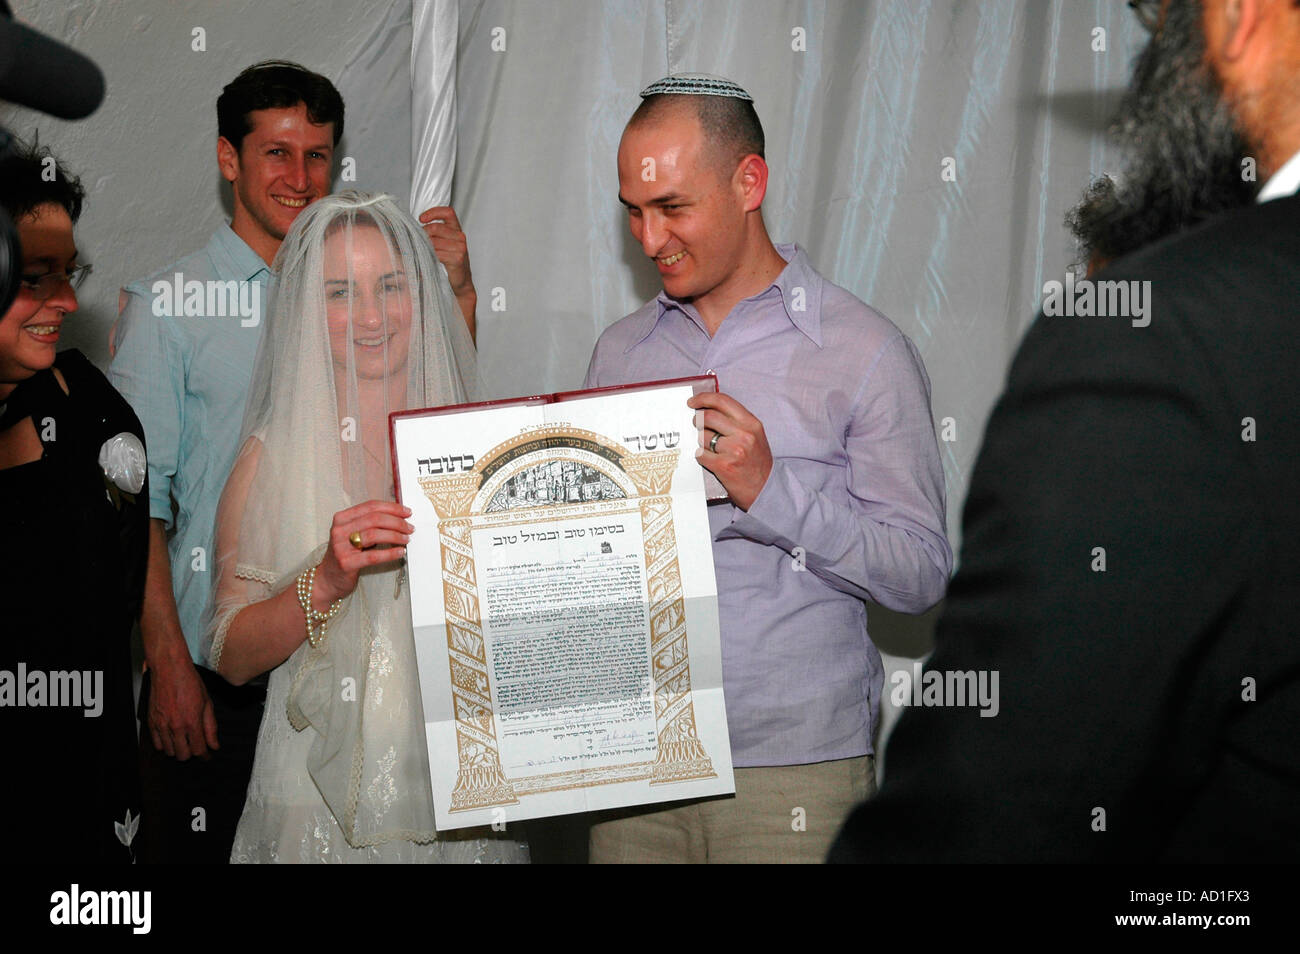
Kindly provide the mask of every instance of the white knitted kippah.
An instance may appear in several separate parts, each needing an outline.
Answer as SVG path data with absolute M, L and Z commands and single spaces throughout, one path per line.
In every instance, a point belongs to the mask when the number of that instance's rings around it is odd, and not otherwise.
M 691 95 L 709 95 L 735 98 L 753 102 L 752 96 L 736 83 L 723 77 L 697 73 L 685 73 L 667 76 L 653 83 L 640 92 L 640 97 L 644 98 L 658 94 Z

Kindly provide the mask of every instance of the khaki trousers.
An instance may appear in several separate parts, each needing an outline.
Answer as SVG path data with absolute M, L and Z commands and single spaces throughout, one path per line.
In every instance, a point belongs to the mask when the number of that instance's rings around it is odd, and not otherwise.
M 735 769 L 736 795 L 603 813 L 594 817 L 589 844 L 590 863 L 822 863 L 836 835 L 853 807 L 875 794 L 874 757 L 861 757 L 803 765 Z

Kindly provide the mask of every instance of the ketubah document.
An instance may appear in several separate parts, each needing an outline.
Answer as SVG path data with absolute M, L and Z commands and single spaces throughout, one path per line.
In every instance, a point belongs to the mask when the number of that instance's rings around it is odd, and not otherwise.
M 437 824 L 442 830 L 569 813 L 731 793 L 734 787 L 723 695 L 715 579 L 706 507 L 705 472 L 696 460 L 698 437 L 686 400 L 698 390 L 716 390 L 716 379 L 705 377 L 394 414 L 390 423 L 399 500 L 413 511 L 414 532 L 407 553 L 414 633 Z

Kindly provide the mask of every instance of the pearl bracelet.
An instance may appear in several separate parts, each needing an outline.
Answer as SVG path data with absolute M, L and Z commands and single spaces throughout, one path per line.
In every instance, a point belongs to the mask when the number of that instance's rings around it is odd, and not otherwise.
M 312 566 L 297 577 L 296 587 L 298 599 L 304 613 L 306 624 L 306 639 L 312 647 L 316 648 L 325 638 L 325 624 L 338 613 L 342 600 L 336 600 L 332 602 L 328 611 L 323 613 L 315 611 L 312 606 L 312 593 L 317 566 Z

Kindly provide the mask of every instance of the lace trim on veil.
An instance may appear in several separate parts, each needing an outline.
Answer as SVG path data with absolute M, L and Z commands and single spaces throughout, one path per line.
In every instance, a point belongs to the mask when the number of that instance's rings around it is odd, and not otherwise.
M 268 586 L 275 586 L 279 578 L 274 572 L 261 567 L 243 563 L 238 563 L 235 568 L 235 577 L 241 579 L 262 583 Z
M 211 645 L 208 652 L 208 659 L 209 667 L 215 672 L 219 672 L 222 654 L 228 630 L 237 613 L 231 612 L 224 615 L 219 622 Z
M 256 600 L 251 599 L 242 605 L 220 613 L 211 644 L 207 651 L 208 665 L 214 671 L 219 673 L 221 660 L 228 631 L 238 613 L 264 597 L 259 596 Z M 261 583 L 274 590 L 278 577 L 272 571 L 249 564 L 237 563 L 234 572 L 235 578 Z

